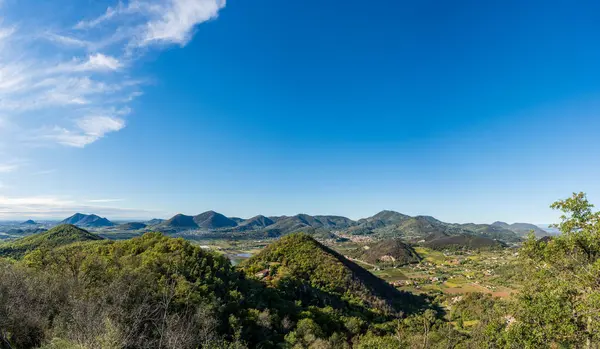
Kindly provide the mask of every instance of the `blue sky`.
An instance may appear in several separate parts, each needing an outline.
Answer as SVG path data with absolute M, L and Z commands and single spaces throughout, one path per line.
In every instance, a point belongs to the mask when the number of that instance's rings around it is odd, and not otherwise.
M 410 214 L 427 214 L 450 222 L 524 221 L 547 224 L 558 217 L 548 204 L 575 191 L 586 191 L 593 202 L 600 202 L 600 117 L 600 27 L 598 2 L 486 1 L 313 1 L 138 0 L 132 1 L 76 0 L 0 0 L 0 218 L 64 217 L 78 211 L 98 213 L 113 218 L 167 217 L 179 212 L 194 214 L 211 209 L 233 216 L 312 214 L 337 214 L 359 219 L 387 208 Z

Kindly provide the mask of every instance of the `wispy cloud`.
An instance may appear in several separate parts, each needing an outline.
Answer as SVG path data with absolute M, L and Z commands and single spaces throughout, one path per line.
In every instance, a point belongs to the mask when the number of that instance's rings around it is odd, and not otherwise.
M 87 202 L 94 203 L 106 203 L 117 202 L 121 202 L 125 200 L 126 199 L 117 198 L 119 199 L 93 199 L 87 200 Z
M 221 9 L 225 7 L 225 0 L 131 0 L 117 2 L 95 17 L 83 18 L 69 26 L 57 28 L 55 23 L 39 23 L 36 28 L 20 24 L 19 18 L 10 18 L 10 8 L 3 11 L 5 18 L 0 21 L 0 147 L 12 144 L 41 146 L 55 144 L 74 147 L 84 147 L 126 126 L 126 116 L 132 111 L 131 102 L 143 94 L 143 78 L 132 76 L 139 58 L 150 50 L 159 50 L 169 45 L 185 46 L 193 36 L 197 25 L 217 17 Z
M 77 212 L 88 213 L 93 213 L 111 218 L 123 218 L 121 217 L 134 218 L 152 217 L 162 212 L 116 207 L 112 207 L 101 205 L 91 205 L 74 200 L 66 198 L 47 196 L 11 197 L 0 195 L 0 219 L 14 219 L 20 217 L 36 217 L 61 219 L 71 215 Z M 99 203 L 109 203 L 107 202 L 96 202 Z
M 57 172 L 57 169 L 46 169 L 48 170 L 43 170 L 32 173 L 32 175 L 36 176 L 41 175 L 51 174 Z
M 20 164 L 18 163 L 0 163 L 0 173 L 9 173 L 17 170 L 20 166 Z
M 125 121 L 119 118 L 112 116 L 86 116 L 76 121 L 77 129 L 73 130 L 57 127 L 52 130 L 45 131 L 45 138 L 52 140 L 64 145 L 76 147 L 83 147 L 101 138 L 108 133 L 118 131 L 125 127 Z

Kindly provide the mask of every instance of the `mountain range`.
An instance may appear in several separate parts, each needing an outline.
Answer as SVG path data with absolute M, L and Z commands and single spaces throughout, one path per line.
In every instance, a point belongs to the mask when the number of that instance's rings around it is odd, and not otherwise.
M 465 224 L 447 223 L 430 216 L 412 216 L 389 210 L 384 210 L 370 217 L 354 220 L 346 217 L 331 215 L 317 215 L 299 214 L 292 216 L 268 216 L 260 215 L 247 219 L 226 216 L 213 211 L 209 211 L 193 216 L 178 214 L 169 219 L 153 225 L 149 223 L 146 230 L 156 230 L 168 233 L 191 232 L 195 234 L 226 237 L 231 234 L 257 237 L 261 236 L 276 237 L 296 232 L 307 232 L 313 234 L 325 234 L 322 236 L 332 236 L 332 233 L 345 233 L 353 235 L 366 235 L 384 239 L 389 238 L 400 238 L 409 242 L 424 242 L 451 236 L 476 236 L 510 243 L 520 241 L 532 230 L 539 237 L 549 235 L 546 231 L 532 224 L 524 223 L 509 224 L 501 222 L 495 222 L 491 224 L 481 224 L 469 223 Z

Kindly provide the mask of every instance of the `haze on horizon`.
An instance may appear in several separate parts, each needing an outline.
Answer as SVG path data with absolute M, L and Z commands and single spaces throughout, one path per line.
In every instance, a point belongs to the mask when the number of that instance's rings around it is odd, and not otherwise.
M 388 209 L 411 215 L 430 215 L 446 222 L 490 223 L 494 221 L 552 223 L 559 217 L 548 205 L 577 191 L 586 191 L 591 202 L 600 202 L 600 160 L 589 155 L 599 153 L 600 62 L 598 3 L 558 1 L 550 7 L 541 1 L 492 3 L 473 1 L 449 4 L 385 0 L 372 7 L 362 1 L 244 2 L 168 0 L 95 1 L 81 7 L 75 0 L 0 0 L 0 219 L 63 219 L 76 212 L 93 213 L 113 219 L 167 218 L 179 212 L 192 215 L 209 210 L 246 218 L 258 215 L 332 214 L 357 219 Z

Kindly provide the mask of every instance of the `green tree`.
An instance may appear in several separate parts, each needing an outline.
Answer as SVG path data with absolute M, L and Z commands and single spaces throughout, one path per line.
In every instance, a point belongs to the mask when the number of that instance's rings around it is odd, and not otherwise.
M 561 221 L 557 226 L 562 234 L 551 239 L 537 241 L 532 233 L 521 250 L 521 254 L 526 282 L 519 296 L 514 316 L 516 321 L 508 326 L 508 345 L 512 347 L 540 348 L 554 346 L 599 347 L 600 337 L 600 212 L 594 212 L 584 193 L 574 193 L 570 198 L 555 202 L 551 207 L 562 211 Z

